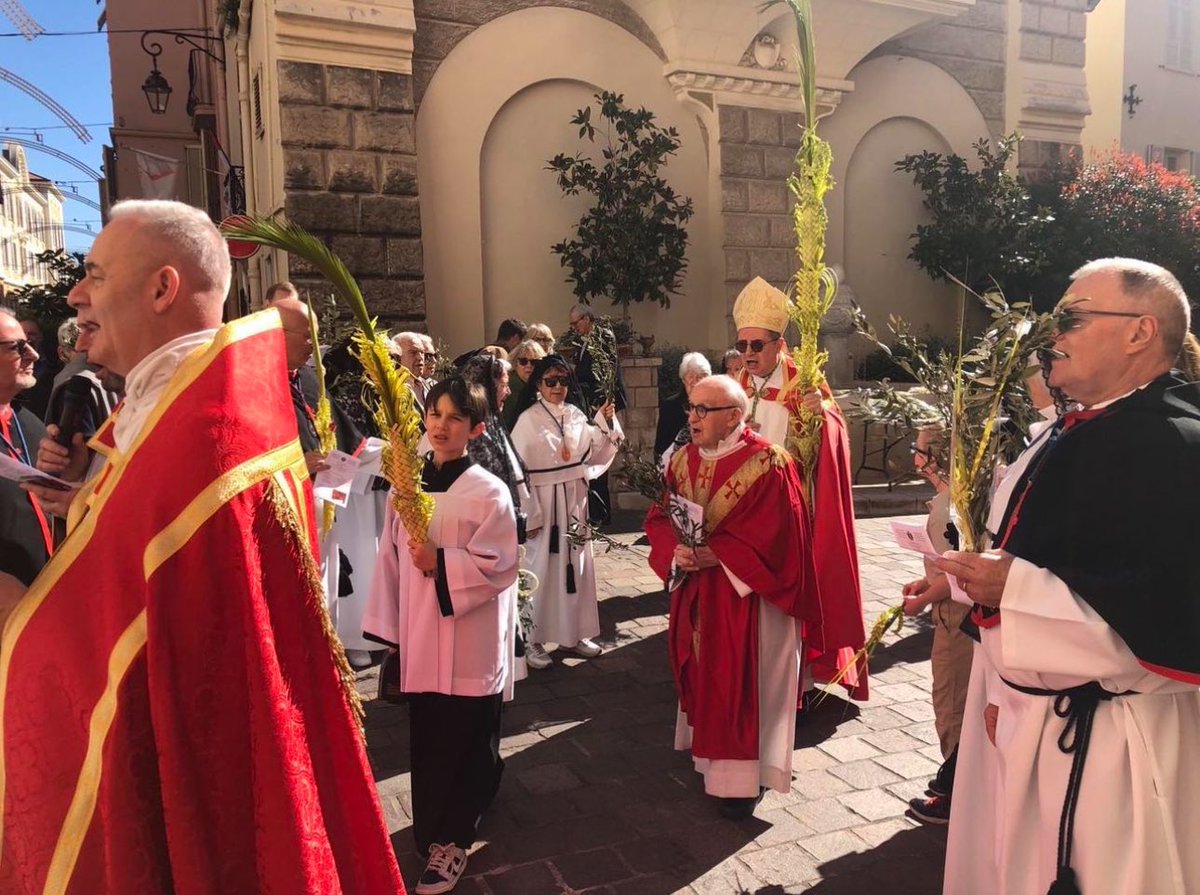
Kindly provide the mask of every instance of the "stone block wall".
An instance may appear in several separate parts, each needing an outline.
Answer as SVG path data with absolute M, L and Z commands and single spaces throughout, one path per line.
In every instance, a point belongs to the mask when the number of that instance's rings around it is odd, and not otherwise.
M 286 217 L 322 237 L 347 265 L 361 286 L 369 307 L 387 327 L 424 326 L 425 308 L 420 217 L 418 199 L 412 77 L 395 73 L 320 64 L 280 61 L 278 67 Z M 300 287 L 328 288 L 319 275 L 298 258 L 291 258 L 290 277 Z
M 728 312 L 741 289 L 755 276 L 760 276 L 783 289 L 795 268 L 793 223 L 790 214 L 791 200 L 786 181 L 794 166 L 794 158 L 800 143 L 800 116 L 795 113 L 723 105 L 719 107 L 722 207 L 725 228 L 724 248 L 725 260 L 724 277 Z
M 1020 57 L 1025 61 L 1054 63 L 1082 69 L 1085 59 L 1086 19 L 1088 0 L 1021 0 L 1021 32 Z
M 976 0 L 975 6 L 949 21 L 922 28 L 882 46 L 873 55 L 898 54 L 916 57 L 941 67 L 961 83 L 977 104 L 988 126 L 992 139 L 1000 136 L 1004 130 L 1008 0 Z M 1055 0 L 1043 0 L 1050 7 Z
M 622 415 L 622 421 L 628 445 L 636 451 L 653 449 L 657 427 L 659 402 L 658 381 L 662 358 L 655 356 L 622 358 L 620 364 L 628 402 L 628 406 Z M 615 474 L 610 477 L 610 494 L 615 508 L 624 510 L 645 509 L 649 503 L 640 494 L 622 491 L 618 478 Z M 614 473 L 619 470 L 621 460 L 619 456 L 613 468 Z

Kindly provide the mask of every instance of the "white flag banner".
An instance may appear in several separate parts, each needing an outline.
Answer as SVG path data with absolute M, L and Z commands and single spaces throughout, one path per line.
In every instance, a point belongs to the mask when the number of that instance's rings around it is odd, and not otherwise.
M 178 160 L 137 149 L 134 149 L 143 197 L 149 199 L 176 199 L 176 179 L 182 163 Z

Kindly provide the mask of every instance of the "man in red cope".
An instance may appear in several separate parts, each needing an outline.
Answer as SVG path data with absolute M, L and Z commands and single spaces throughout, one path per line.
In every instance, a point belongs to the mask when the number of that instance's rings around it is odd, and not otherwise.
M 733 314 L 737 331 L 736 347 L 745 363 L 737 378 L 751 402 L 746 424 L 765 439 L 795 455 L 794 433 L 804 406 L 823 415 L 822 439 L 818 452 L 812 493 L 812 535 L 824 628 L 824 649 L 814 655 L 804 670 L 803 688 L 810 691 L 816 681 L 831 681 L 849 664 L 865 641 L 854 523 L 848 427 L 826 384 L 805 393 L 800 386 L 796 365 L 788 353 L 783 334 L 789 323 L 789 298 L 758 276 L 745 287 L 734 304 Z M 841 680 L 853 699 L 868 699 L 867 663 L 864 656 Z
M 174 201 L 117 203 L 86 260 L 86 276 L 69 295 L 94 361 L 127 376 L 127 399 L 90 442 L 108 460 L 70 507 L 68 538 L 8 614 L 0 640 L 0 891 L 8 895 L 231 895 L 237 893 L 388 895 L 404 892 L 366 759 L 344 658 L 330 631 L 315 560 L 311 495 L 292 410 L 278 313 L 270 310 L 220 327 L 231 271 L 226 247 L 214 225 L 198 210 Z M 87 456 L 76 442 L 65 476 L 76 480 Z M 14 581 L 0 581 L 0 607 L 13 597 Z
M 746 396 L 734 380 L 723 375 L 701 379 L 691 390 L 688 419 L 693 442 L 673 454 L 666 481 L 678 507 L 702 527 L 701 546 L 687 546 L 690 539 L 659 507 L 652 508 L 645 523 L 651 546 L 650 564 L 664 581 L 673 581 L 673 570 L 687 574 L 671 593 L 669 646 L 680 702 L 675 748 L 691 750 L 707 793 L 719 799 L 720 813 L 731 818 L 748 817 L 767 788 L 790 791 L 802 623 L 807 647 L 820 647 L 820 622 L 807 511 L 794 465 L 784 452 L 745 428 Z

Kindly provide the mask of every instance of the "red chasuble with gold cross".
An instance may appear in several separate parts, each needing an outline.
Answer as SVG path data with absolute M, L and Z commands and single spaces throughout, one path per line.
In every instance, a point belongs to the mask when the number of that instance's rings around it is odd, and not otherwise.
M 76 498 L 68 537 L 7 620 L 0 643 L 0 887 L 4 895 L 221 895 L 403 892 L 343 671 L 345 658 L 332 638 L 315 561 L 311 493 L 297 437 L 277 314 L 267 312 L 229 324 L 182 362 L 143 429 L 125 454 L 114 448 L 111 419 L 91 443 L 108 457 L 106 467 Z
M 817 459 L 813 495 L 812 537 L 824 624 L 824 650 L 811 659 L 812 674 L 817 681 L 832 681 L 863 646 L 865 638 L 853 508 L 851 455 L 847 423 L 826 385 L 822 390 L 825 400 L 824 424 Z M 786 408 L 791 425 L 799 418 L 804 395 L 799 386 L 799 375 L 794 361 L 786 355 L 780 359 L 783 369 L 782 388 L 766 388 L 758 394 L 748 372 L 743 369 L 736 377 L 752 401 L 779 402 Z M 853 699 L 866 700 L 869 696 L 867 659 L 863 657 L 843 678 L 842 682 Z
M 716 460 L 704 460 L 695 444 L 676 451 L 666 478 L 671 491 L 704 508 L 705 540 L 722 564 L 752 591 L 741 597 L 722 566 L 691 572 L 671 594 L 669 647 L 681 708 L 693 730 L 693 756 L 712 759 L 758 759 L 759 716 L 759 614 L 762 600 L 804 624 L 804 647 L 820 645 L 821 622 L 807 512 L 799 477 L 784 453 L 747 429 L 740 448 Z M 647 517 L 646 528 L 651 544 L 650 563 L 658 575 L 667 581 L 678 539 L 664 512 L 654 506 Z

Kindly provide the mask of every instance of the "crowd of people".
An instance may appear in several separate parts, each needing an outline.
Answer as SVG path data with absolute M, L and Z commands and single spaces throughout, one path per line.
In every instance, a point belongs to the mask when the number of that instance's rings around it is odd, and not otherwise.
M 46 380 L 33 337 L 14 315 L 0 310 L 0 447 L 38 473 L 0 479 L 0 892 L 404 892 L 366 757 L 355 671 L 380 662 L 380 697 L 405 701 L 409 715 L 414 841 L 427 862 L 414 891 L 428 895 L 454 890 L 503 773 L 499 734 L 504 703 L 559 653 L 592 660 L 603 652 L 592 534 L 610 510 L 605 477 L 625 438 L 620 364 L 587 304 L 570 308 L 565 338 L 546 325 L 503 320 L 493 343 L 445 361 L 425 332 L 395 332 L 389 342 L 421 419 L 420 479 L 434 506 L 426 519 L 391 492 L 381 470 L 383 438 L 366 403 L 362 370 L 347 343 L 320 348 L 320 329 L 291 283 L 273 285 L 260 313 L 221 323 L 231 267 L 222 237 L 203 213 L 171 201 L 117 203 L 68 301 L 78 315 L 59 330 L 63 370 L 49 380 L 42 412 L 19 400 Z M 1200 830 L 1200 774 L 1188 757 L 1200 741 L 1200 618 L 1195 609 L 1189 497 L 1200 469 L 1200 387 L 1177 372 L 1191 313 L 1177 280 L 1155 265 L 1112 259 L 1078 272 L 1037 402 L 1047 410 L 1025 453 L 996 475 L 989 552 L 958 553 L 937 431 L 919 434 L 916 465 L 935 488 L 926 575 L 905 588 L 906 612 L 934 612 L 933 701 L 944 766 L 912 813 L 928 823 L 950 823 L 946 893 L 1186 893 L 1200 886 L 1200 860 L 1185 847 Z M 703 353 L 682 357 L 679 393 L 664 401 L 654 451 L 667 490 L 645 518 L 651 564 L 670 596 L 668 652 L 679 698 L 675 735 L 723 817 L 748 818 L 767 790 L 790 791 L 795 731 L 819 683 L 835 681 L 855 700 L 869 698 L 846 423 L 828 387 L 806 388 L 785 344 L 789 297 L 756 277 L 734 303 L 735 344 L 715 372 Z M 801 454 L 802 421 L 820 420 L 814 460 Z M 319 403 L 330 395 L 332 444 Z

